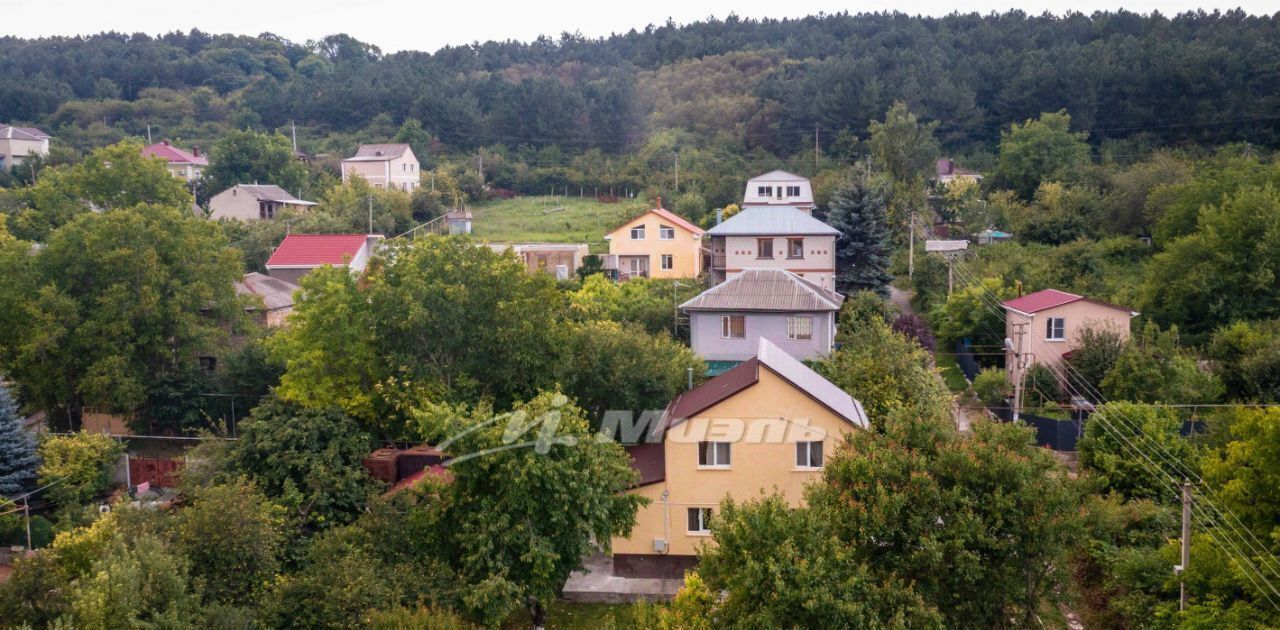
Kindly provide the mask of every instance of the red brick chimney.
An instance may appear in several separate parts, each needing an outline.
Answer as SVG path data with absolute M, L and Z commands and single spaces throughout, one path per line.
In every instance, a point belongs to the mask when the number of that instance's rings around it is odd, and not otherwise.
M 194 157 L 200 157 L 201 153 L 200 152 L 200 147 L 198 146 L 193 145 L 192 149 L 192 153 Z

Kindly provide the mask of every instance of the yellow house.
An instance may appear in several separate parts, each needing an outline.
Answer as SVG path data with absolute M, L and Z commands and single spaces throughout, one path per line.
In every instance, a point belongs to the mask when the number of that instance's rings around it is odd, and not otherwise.
M 796 359 L 762 337 L 755 357 L 672 400 L 645 443 L 627 449 L 642 480 L 630 492 L 649 498 L 652 502 L 638 512 L 636 525 L 629 537 L 612 539 L 614 574 L 628 577 L 677 578 L 694 565 L 699 545 L 710 543 L 715 511 L 726 496 L 740 501 L 758 498 L 763 493 L 778 493 L 795 506 L 802 502 L 804 485 L 820 477 L 823 464 L 846 433 L 870 426 L 860 403 Z
M 605 262 L 605 269 L 616 269 L 621 280 L 634 277 L 673 278 L 693 278 L 700 275 L 703 267 L 702 238 L 704 230 L 663 208 L 659 207 L 648 211 L 624 224 L 604 237 L 609 243 L 609 254 Z

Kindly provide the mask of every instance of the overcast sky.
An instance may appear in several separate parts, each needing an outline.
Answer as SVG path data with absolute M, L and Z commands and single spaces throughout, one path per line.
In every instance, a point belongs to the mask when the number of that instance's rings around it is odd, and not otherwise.
M 904 3 L 878 0 L 836 2 L 820 0 L 590 0 L 451 0 L 445 3 L 408 0 L 201 0 L 0 0 L 0 34 L 27 37 L 97 33 L 105 30 L 156 33 L 196 28 L 213 33 L 257 34 L 268 31 L 298 42 L 343 32 L 392 52 L 400 50 L 434 51 L 444 45 L 508 39 L 528 41 L 543 33 L 554 36 L 566 31 L 594 37 L 665 22 L 669 17 L 682 24 L 712 16 L 723 17 L 732 12 L 744 17 L 798 17 L 822 12 L 895 10 Z M 1108 10 L 1120 7 L 1143 13 L 1157 9 L 1169 16 L 1186 10 L 1242 8 L 1253 15 L 1277 12 L 1277 0 L 1240 0 L 1215 3 L 1211 0 L 1144 0 L 1137 2 L 1094 0 L 1037 0 L 1013 4 L 1008 0 L 972 0 L 961 5 L 967 10 L 983 13 L 1019 8 L 1029 13 Z M 909 5 L 911 12 L 939 16 L 954 11 L 958 3 L 935 0 L 922 0 Z

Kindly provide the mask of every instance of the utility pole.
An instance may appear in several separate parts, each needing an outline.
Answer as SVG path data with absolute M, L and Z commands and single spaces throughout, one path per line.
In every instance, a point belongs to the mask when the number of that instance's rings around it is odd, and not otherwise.
M 914 273 L 914 241 L 915 211 L 911 209 L 909 217 L 909 279 L 913 279 Z
M 1181 564 L 1175 567 L 1175 572 L 1180 578 L 1180 611 L 1185 611 L 1187 605 L 1188 597 L 1184 576 L 1189 565 L 1190 555 L 1190 542 L 1192 507 L 1192 487 L 1187 479 L 1181 484 L 1182 494 Z
M 815 123 L 814 136 L 814 153 L 815 177 L 819 171 L 819 153 L 820 149 L 819 144 L 819 126 Z
M 151 125 L 149 124 L 148 123 L 146 127 L 147 131 L 147 140 L 148 144 L 152 144 L 152 140 Z
M 436 192 L 435 183 L 435 174 L 433 169 L 430 173 L 431 187 L 432 194 Z
M 30 518 L 28 498 L 24 495 L 23 500 L 23 507 L 25 519 L 27 548 L 28 551 L 32 550 L 32 536 Z
M 678 195 L 680 186 L 679 179 L 680 181 L 679 172 L 679 154 L 677 153 L 675 157 L 675 190 Z
M 373 207 L 373 201 L 371 193 L 368 198 L 368 230 L 367 234 L 373 234 L 373 225 L 372 221 Z
M 483 155 L 478 153 L 477 157 L 478 159 L 478 171 L 482 189 L 484 184 L 483 159 Z
M 296 130 L 296 126 L 295 122 L 291 120 L 291 132 L 293 149 L 296 155 L 298 150 L 297 145 Z
M 1013 414 L 1011 418 L 1015 421 L 1019 420 L 1022 402 L 1024 383 L 1024 377 L 1027 365 L 1026 358 L 1023 352 L 1023 342 L 1028 322 L 1014 323 L 1016 341 L 1015 356 L 1015 367 L 1016 371 Z

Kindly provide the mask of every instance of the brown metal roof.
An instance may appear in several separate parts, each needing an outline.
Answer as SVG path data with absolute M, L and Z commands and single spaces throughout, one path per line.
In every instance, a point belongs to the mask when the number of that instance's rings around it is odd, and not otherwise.
M 642 486 L 665 480 L 665 446 L 661 441 L 652 443 L 643 443 L 627 447 L 627 453 L 631 457 L 632 467 L 640 474 L 640 479 L 635 485 Z
M 668 406 L 662 426 L 669 428 L 727 399 L 758 382 L 759 378 L 758 368 L 760 364 L 758 358 L 752 358 L 727 371 L 680 395 Z
M 681 309 L 688 311 L 754 311 L 823 312 L 839 310 L 844 298 L 840 294 L 826 290 L 788 271 L 780 269 L 747 269 L 732 278 L 707 290 L 681 305 Z

